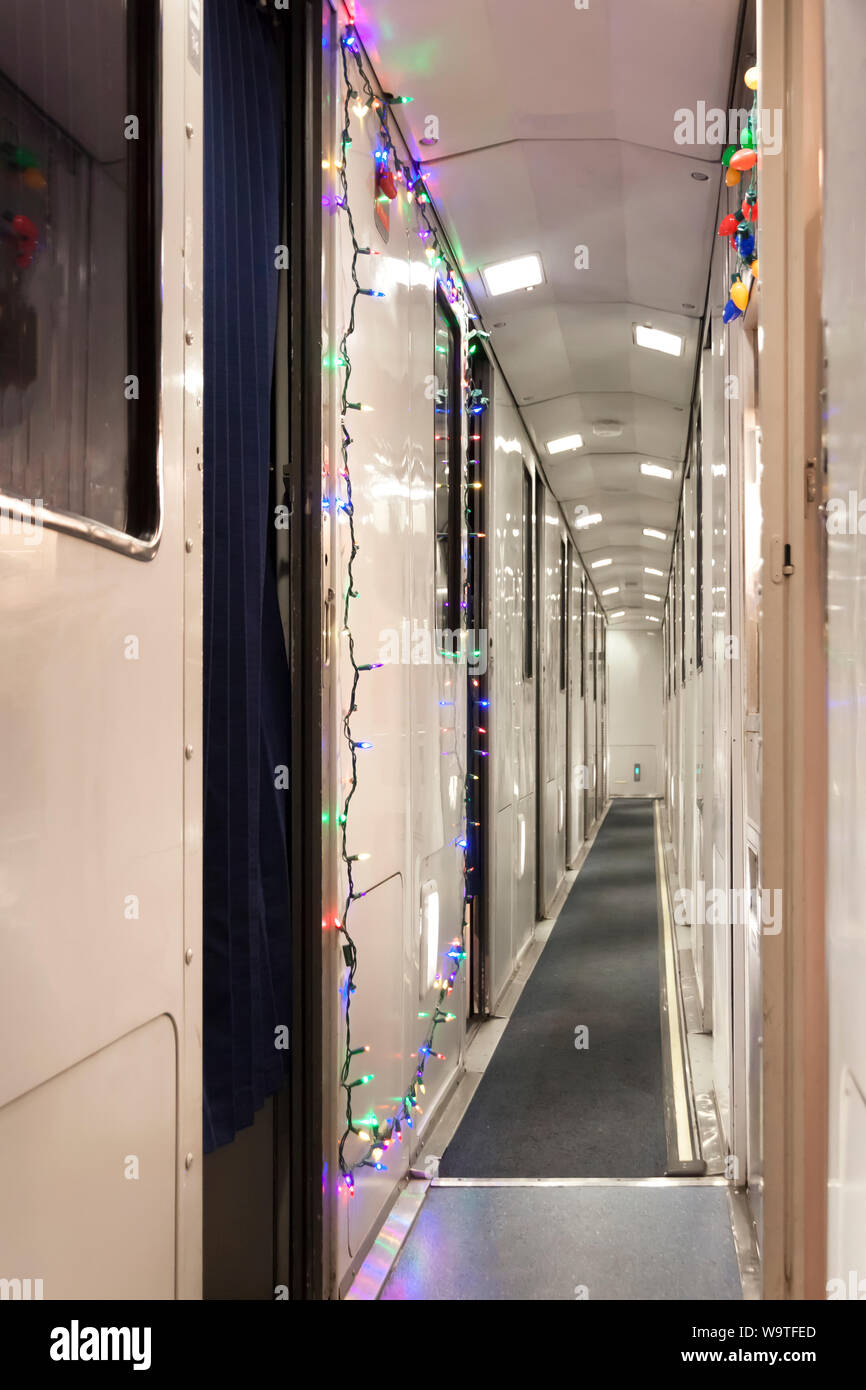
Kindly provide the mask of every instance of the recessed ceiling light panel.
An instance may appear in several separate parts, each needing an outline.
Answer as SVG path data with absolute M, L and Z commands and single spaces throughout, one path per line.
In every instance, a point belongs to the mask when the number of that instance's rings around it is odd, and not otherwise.
M 667 534 L 661 531 L 651 528 L 643 528 L 643 534 L 645 537 L 657 539 L 661 541 L 667 540 Z
M 594 569 L 608 566 L 613 563 L 611 558 L 604 558 L 591 563 L 591 568 Z
M 546 447 L 550 455 L 555 455 L 561 453 L 578 449 L 583 446 L 583 439 L 582 435 L 578 433 L 562 437 L 548 442 Z
M 574 525 L 576 529 L 583 529 L 599 523 L 603 520 L 602 513 L 594 513 L 580 516 L 575 518 Z
M 661 352 L 678 357 L 682 355 L 684 346 L 684 340 L 682 336 L 640 324 L 633 324 L 634 342 L 638 346 Z
M 663 466 L 646 462 L 640 465 L 640 472 L 646 476 L 667 479 L 673 478 L 673 470 Z
M 544 279 L 543 267 L 539 256 L 533 253 L 482 268 L 481 273 L 487 292 L 492 297 L 523 289 L 527 289 L 543 283 Z

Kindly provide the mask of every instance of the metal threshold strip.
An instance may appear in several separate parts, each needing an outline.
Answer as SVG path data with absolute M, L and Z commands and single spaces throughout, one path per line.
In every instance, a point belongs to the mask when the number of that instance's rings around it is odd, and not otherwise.
M 478 1178 L 435 1177 L 431 1180 L 430 1186 L 438 1188 L 478 1188 L 482 1187 L 549 1188 L 590 1187 L 654 1188 L 667 1189 L 678 1186 L 727 1187 L 728 1183 L 725 1178 L 682 1175 L 641 1178 Z

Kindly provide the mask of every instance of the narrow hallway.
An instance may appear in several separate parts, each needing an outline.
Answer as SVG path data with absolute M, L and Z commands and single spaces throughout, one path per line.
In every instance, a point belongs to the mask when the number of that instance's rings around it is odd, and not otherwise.
M 0 1302 L 40 1304 L 8 1323 L 35 1367 L 117 1361 L 166 1376 L 190 1302 L 201 1302 L 205 1355 L 239 1381 L 295 1338 L 294 1303 L 361 1301 L 582 1301 L 625 1303 L 581 1321 L 590 1349 L 623 1374 L 700 1363 L 830 1364 L 844 1352 L 844 1317 L 823 1303 L 866 1301 L 866 177 L 861 171 L 866 0 L 437 0 L 0 0 L 0 969 Z
M 439 1175 L 454 1177 L 644 1177 L 664 1175 L 666 1164 L 659 983 L 659 942 L 652 800 L 642 799 L 614 801 L 457 1133 L 442 1158 Z
M 741 1299 L 743 1295 L 726 1180 L 716 1177 L 672 1176 L 664 1116 L 671 1099 L 665 1063 L 664 960 L 655 848 L 655 802 L 648 797 L 613 800 L 466 1109 L 425 1191 L 407 1192 L 393 1226 L 405 1240 L 378 1296 L 385 1300 Z M 351 1297 L 364 1297 L 365 1271 Z

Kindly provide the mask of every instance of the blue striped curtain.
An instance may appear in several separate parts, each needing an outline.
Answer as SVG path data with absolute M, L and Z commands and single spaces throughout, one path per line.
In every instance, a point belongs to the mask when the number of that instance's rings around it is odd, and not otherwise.
M 275 1030 L 290 1023 L 290 908 L 287 854 L 287 790 L 277 788 L 275 770 L 289 764 L 289 679 L 272 559 L 273 526 L 269 522 L 269 471 L 272 453 L 271 402 L 277 306 L 274 248 L 280 241 L 282 119 L 282 77 L 271 21 L 246 0 L 207 0 L 204 42 L 205 153 L 204 400 L 204 1151 L 228 1142 L 287 1077 L 287 1052 L 275 1047 Z

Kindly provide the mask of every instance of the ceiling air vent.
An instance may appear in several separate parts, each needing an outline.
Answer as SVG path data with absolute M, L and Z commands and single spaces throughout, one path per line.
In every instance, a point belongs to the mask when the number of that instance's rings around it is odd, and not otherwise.
M 592 427 L 594 436 L 601 438 L 616 438 L 622 435 L 624 427 L 620 422 L 613 420 L 602 420 L 594 422 Z

